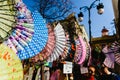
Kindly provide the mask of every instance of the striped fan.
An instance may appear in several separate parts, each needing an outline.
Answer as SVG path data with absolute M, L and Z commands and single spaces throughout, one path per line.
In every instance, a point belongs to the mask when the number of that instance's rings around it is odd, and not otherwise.
M 66 42 L 64 50 L 61 56 L 61 58 L 62 60 L 66 58 L 68 56 L 69 52 L 69 51 L 71 48 L 69 37 L 69 33 L 68 35 L 66 31 Z
M 1 43 L 7 39 L 11 33 L 15 26 L 16 20 L 15 21 L 16 11 L 17 11 L 14 6 L 15 1 L 13 0 L 0 0 L 0 43 Z
M 115 61 L 119 66 L 120 64 L 120 53 L 116 53 L 115 56 Z
M 19 2 L 17 3 L 16 4 L 17 13 L 15 14 L 17 14 L 16 19 L 17 22 L 15 27 L 12 33 L 12 36 L 11 34 L 9 38 L 6 42 L 5 40 L 5 45 L 6 43 L 8 47 L 9 46 L 16 54 L 19 50 L 23 50 L 23 47 L 28 45 L 28 42 L 30 42 L 32 38 L 34 31 L 34 27 L 31 14 L 29 10 L 28 10 L 24 4 L 25 3 Z
M 66 41 L 65 33 L 60 23 L 58 23 L 56 27 L 54 29 L 55 34 L 56 38 L 55 48 L 54 48 L 53 52 L 50 56 L 47 61 L 50 62 L 52 62 L 58 58 L 59 58 L 59 57 L 63 52 L 65 47 Z
M 114 41 L 116 42 L 112 43 L 110 47 L 106 46 L 104 47 L 102 51 L 103 51 L 104 54 L 105 52 L 106 57 L 104 61 L 104 63 L 107 67 L 111 68 L 114 68 L 114 63 L 116 62 L 118 65 L 120 62 L 120 57 L 119 59 L 120 56 L 119 51 L 120 47 L 118 42 Z

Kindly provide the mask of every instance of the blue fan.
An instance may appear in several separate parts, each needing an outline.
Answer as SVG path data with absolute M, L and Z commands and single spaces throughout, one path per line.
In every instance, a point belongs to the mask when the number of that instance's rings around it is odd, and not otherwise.
M 32 11 L 32 15 L 34 23 L 34 33 L 31 40 L 28 44 L 29 45 L 25 46 L 23 50 L 19 50 L 17 54 L 21 60 L 26 59 L 27 59 L 34 56 L 40 52 L 42 51 L 42 50 L 45 46 L 47 42 L 48 38 L 48 30 L 45 24 L 45 21 L 44 20 L 38 11 L 34 11 L 33 13 Z

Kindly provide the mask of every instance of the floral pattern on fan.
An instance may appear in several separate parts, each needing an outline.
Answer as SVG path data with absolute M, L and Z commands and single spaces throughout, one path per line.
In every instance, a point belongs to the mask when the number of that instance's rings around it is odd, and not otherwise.
M 86 47 L 84 42 L 81 36 L 79 36 L 79 38 L 75 40 L 76 44 L 76 52 L 74 57 L 74 61 L 78 64 L 82 64 L 84 62 L 86 55 Z
M 17 20 L 16 26 L 13 31 L 12 34 L 13 35 L 10 35 L 9 39 L 4 43 L 8 46 L 16 53 L 20 50 L 23 50 L 25 46 L 29 45 L 28 44 L 31 40 L 34 33 L 34 28 L 33 21 L 31 13 L 27 8 L 23 2 L 21 1 L 15 4 L 17 5 L 15 6 L 17 10 L 16 22 Z
M 29 45 L 25 46 L 23 50 L 19 50 L 17 54 L 18 54 L 19 58 L 22 60 L 30 58 L 36 55 L 40 52 L 42 51 L 46 44 L 48 39 L 48 30 L 45 24 L 45 22 L 43 18 L 39 12 L 37 11 L 33 11 L 32 14 L 33 19 L 34 23 L 34 33 L 31 40 L 28 44 Z
M 44 47 L 45 47 L 48 37 L 48 29 L 46 27 L 45 22 L 43 18 L 38 11 L 36 11 L 30 12 L 27 8 L 27 6 L 21 1 L 23 0 L 18 0 L 18 3 L 17 1 L 15 8 L 16 6 L 17 11 L 16 22 L 17 20 L 16 25 L 13 31 L 8 40 L 4 42 L 4 43 L 12 49 L 18 56 L 21 60 L 26 59 L 27 59 L 34 56 L 40 52 L 41 52 Z

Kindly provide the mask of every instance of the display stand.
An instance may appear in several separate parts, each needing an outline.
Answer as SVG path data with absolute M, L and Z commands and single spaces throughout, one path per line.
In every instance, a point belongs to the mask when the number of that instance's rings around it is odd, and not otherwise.
M 66 74 L 66 79 L 69 80 L 68 74 Z
M 69 62 L 67 60 L 63 66 L 63 73 L 66 74 L 66 79 L 69 80 L 68 74 L 71 74 L 72 73 L 72 69 L 73 67 L 72 62 Z

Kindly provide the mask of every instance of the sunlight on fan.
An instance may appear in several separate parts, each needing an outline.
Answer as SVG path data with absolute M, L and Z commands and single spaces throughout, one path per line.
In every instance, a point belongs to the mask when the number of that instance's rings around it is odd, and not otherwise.
M 48 30 L 48 40 L 46 46 L 44 48 L 39 54 L 32 58 L 33 62 L 42 61 L 47 59 L 51 54 L 52 53 L 55 46 L 55 36 L 53 28 L 51 25 L 52 24 L 47 24 Z
M 18 53 L 19 58 L 22 59 L 26 59 L 34 56 L 40 52 L 42 51 L 42 50 L 45 46 L 47 42 L 48 38 L 48 30 L 45 24 L 45 22 L 42 17 L 38 11 L 34 11 L 33 13 L 32 11 L 32 15 L 34 23 L 34 33 L 32 39 L 28 44 L 28 46 L 25 46 L 23 50 L 19 50 Z
M 13 53 L 15 52 L 13 51 L 7 46 L 3 44 L 0 44 L 0 66 L 1 64 L 0 69 L 0 80 L 23 80 L 23 71 L 22 64 L 20 60 L 16 54 L 17 53 Z
M 26 7 L 24 3 L 20 2 L 16 3 L 16 5 L 17 13 L 15 14 L 17 14 L 16 19 L 17 22 L 15 27 L 12 33 L 12 35 L 10 35 L 9 39 L 4 43 L 11 48 L 13 49 L 11 50 L 14 50 L 16 54 L 19 50 L 23 50 L 24 48 L 23 47 L 28 45 L 28 42 L 30 42 L 32 38 L 32 36 L 34 32 L 34 27 L 32 17 L 30 12 Z
M 56 27 L 54 29 L 55 34 L 56 38 L 55 48 L 54 48 L 53 52 L 50 56 L 47 61 L 50 62 L 52 62 L 58 58 L 59 58 L 59 57 L 63 52 L 65 47 L 66 41 L 66 39 L 64 29 L 63 29 L 61 24 L 59 22 Z
M 7 46 L 9 46 L 16 54 L 17 52 L 17 54 L 21 60 L 26 59 L 27 59 L 34 56 L 40 52 L 44 47 L 46 44 L 46 43 L 48 36 L 48 31 L 45 25 L 45 22 L 42 17 L 38 11 L 30 12 L 27 8 L 27 7 L 22 1 L 23 0 L 18 1 L 20 2 L 17 2 L 15 6 L 17 10 L 16 23 L 16 25 L 10 36 L 8 40 L 4 42 Z

